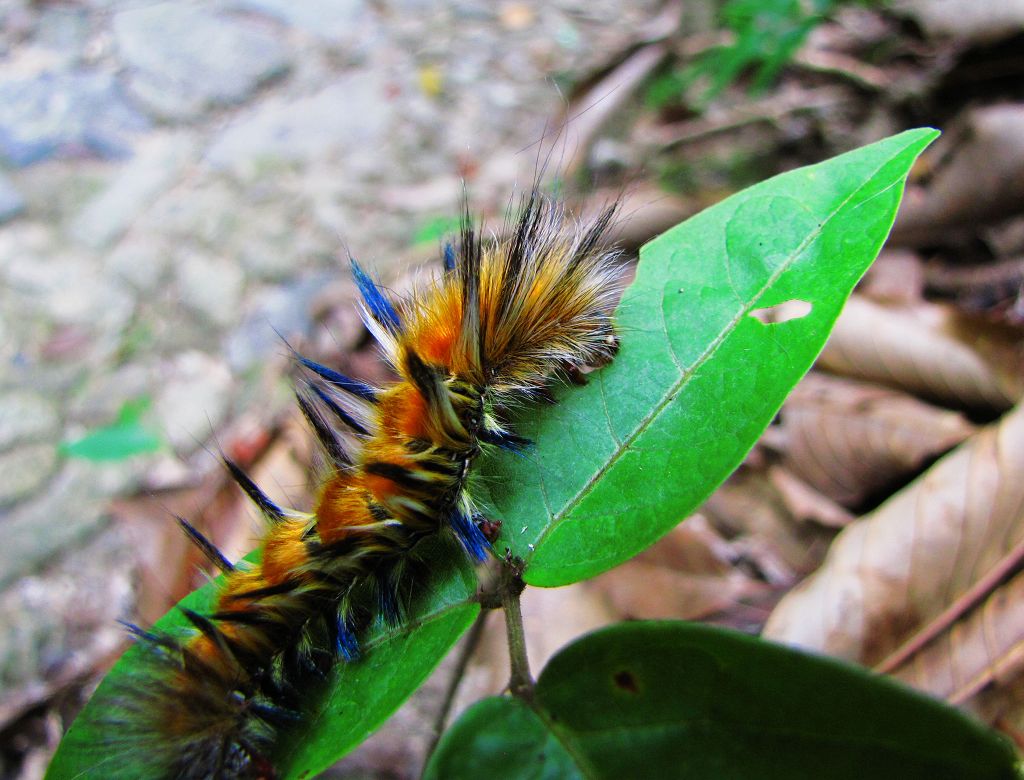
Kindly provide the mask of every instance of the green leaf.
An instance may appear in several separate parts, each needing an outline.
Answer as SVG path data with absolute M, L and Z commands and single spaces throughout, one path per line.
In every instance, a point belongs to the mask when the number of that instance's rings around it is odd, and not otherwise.
M 478 702 L 468 709 L 444 735 L 424 772 L 424 780 L 468 778 L 488 778 L 492 780 L 503 778 L 529 778 L 539 780 L 569 780 L 583 776 L 576 761 L 556 735 L 537 714 L 518 698 L 492 697 Z
M 910 165 L 938 132 L 924 129 L 909 131 L 822 163 L 780 175 L 735 195 L 660 236 L 642 249 L 636 281 L 627 291 L 617 313 L 622 348 L 613 364 L 591 375 L 588 387 L 561 392 L 561 404 L 514 421 L 516 432 L 536 442 L 525 456 L 499 452 L 485 457 L 473 490 L 490 517 L 504 521 L 497 551 L 509 550 L 526 561 L 525 580 L 532 585 L 556 586 L 589 578 L 618 564 L 650 545 L 700 504 L 740 462 L 819 353 L 850 291 L 876 256 L 892 224 Z M 791 301 L 803 301 L 812 306 L 807 316 L 767 325 L 753 313 Z
M 61 444 L 59 450 L 64 456 L 94 461 L 115 461 L 122 460 L 141 454 L 157 451 L 162 445 L 161 437 L 142 426 L 141 419 L 150 406 L 150 400 L 147 396 L 125 402 L 119 412 L 117 421 L 110 425 L 95 429 L 76 441 Z
M 472 600 L 477 584 L 475 572 L 455 544 L 434 542 L 420 552 L 431 564 L 431 574 L 420 586 L 420 596 L 411 606 L 409 619 L 399 630 L 376 625 L 362 642 L 363 658 L 352 664 L 337 663 L 322 685 L 322 693 L 311 692 L 310 703 L 299 725 L 284 735 L 274 762 L 284 779 L 311 777 L 327 768 L 368 736 L 414 692 L 479 614 L 479 605 Z M 109 673 L 63 739 L 46 775 L 50 779 L 126 780 L 156 776 L 144 750 L 121 753 L 105 723 L 119 710 L 125 689 L 130 692 L 133 680 L 144 680 L 145 653 L 138 647 L 131 647 Z M 208 613 L 215 600 L 217 583 L 212 583 L 185 597 L 178 606 Z M 185 629 L 188 621 L 175 609 L 155 624 L 160 631 L 174 632 Z
M 660 778 L 792 780 L 935 780 L 1011 780 L 1016 777 L 1014 751 L 1002 738 L 953 709 L 864 670 L 821 657 L 812 656 L 723 629 L 677 622 L 624 623 L 589 635 L 560 651 L 543 671 L 537 684 L 533 712 L 517 699 L 490 699 L 468 710 L 440 742 L 425 771 L 426 779 L 575 777 L 598 778 Z
M 447 235 L 456 234 L 460 227 L 461 221 L 459 217 L 453 216 L 438 216 L 430 219 L 417 229 L 412 240 L 412 245 L 417 246 L 430 243 L 436 243 Z

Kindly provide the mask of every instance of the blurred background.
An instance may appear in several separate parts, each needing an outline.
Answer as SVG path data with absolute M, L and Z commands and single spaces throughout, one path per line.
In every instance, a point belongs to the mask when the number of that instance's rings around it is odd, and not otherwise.
M 554 591 L 529 590 L 524 606 L 534 668 L 576 634 L 627 617 L 676 617 L 714 622 L 864 663 L 971 711 L 1024 747 L 1024 412 L 1015 407 L 1024 391 L 1024 4 L 1018 0 L 906 0 L 878 3 L 831 0 L 560 0 L 556 2 L 461 0 L 0 1 L 0 778 L 38 778 L 72 718 L 126 642 L 117 618 L 151 622 L 204 578 L 170 518 L 186 515 L 235 559 L 253 547 L 258 525 L 214 456 L 222 449 L 281 502 L 308 507 L 312 487 L 310 441 L 290 402 L 289 360 L 280 336 L 320 361 L 372 380 L 386 376 L 355 313 L 345 260 L 351 252 L 400 291 L 424 263 L 437 261 L 439 240 L 456 222 L 464 185 L 474 211 L 497 225 L 512 193 L 538 176 L 582 212 L 623 199 L 619 240 L 631 250 L 682 219 L 748 185 L 914 126 L 933 125 L 945 133 L 916 166 L 892 239 L 847 308 L 822 358 L 738 472 L 702 509 L 650 551 L 593 582 Z M 507 679 L 500 616 L 491 616 L 380 732 L 333 771 L 332 777 L 415 777 L 439 728 L 466 704 L 501 689 Z

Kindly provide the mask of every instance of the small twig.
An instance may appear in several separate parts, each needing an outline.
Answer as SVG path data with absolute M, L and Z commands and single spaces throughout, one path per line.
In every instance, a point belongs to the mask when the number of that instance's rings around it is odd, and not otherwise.
M 667 45 L 662 41 L 645 45 L 629 55 L 606 76 L 569 107 L 570 115 L 564 120 L 563 127 L 565 148 L 569 150 L 572 158 L 562 165 L 563 176 L 569 178 L 583 166 L 593 141 L 599 131 L 632 95 L 634 91 L 660 64 L 667 54 Z M 583 110 L 575 110 L 575 106 L 584 106 Z
M 519 561 L 508 560 L 502 569 L 500 591 L 505 616 L 510 658 L 511 673 L 508 688 L 511 694 L 528 702 L 532 701 L 535 683 L 530 672 L 521 608 L 520 597 L 525 585 L 521 577 L 522 567 Z
M 887 657 L 875 666 L 875 671 L 885 674 L 890 674 L 899 668 L 931 642 L 977 606 L 1003 584 L 1024 567 L 1024 540 L 1022 540 L 980 579 L 942 612 Z
M 767 98 L 742 104 L 694 119 L 661 125 L 647 129 L 638 129 L 635 136 L 640 143 L 662 150 L 672 149 L 720 135 L 737 131 L 751 125 L 762 124 L 775 125 L 789 115 L 807 112 L 819 112 L 850 101 L 852 97 L 847 89 L 829 86 L 812 89 L 792 88 L 782 90 Z
M 875 91 L 885 90 L 893 79 L 883 70 L 839 52 L 808 49 L 797 54 L 793 61 L 794 65 L 813 71 L 835 75 L 843 77 L 864 88 Z

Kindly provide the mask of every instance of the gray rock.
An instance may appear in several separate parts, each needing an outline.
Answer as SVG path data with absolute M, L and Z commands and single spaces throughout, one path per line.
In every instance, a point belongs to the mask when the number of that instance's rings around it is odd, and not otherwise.
M 173 251 L 161 237 L 152 235 L 130 235 L 116 246 L 104 259 L 104 269 L 114 277 L 126 283 L 140 293 L 149 295 L 155 293 L 166 276 L 173 256 Z
M 0 483 L 0 506 L 4 506 L 30 495 L 47 481 L 56 463 L 56 445 L 51 443 L 20 446 L 0 454 L 0 474 L 4 475 Z
M 0 306 L 0 385 L 7 384 L 10 380 L 8 374 L 15 354 L 17 350 L 12 333 L 12 329 L 8 323 L 7 318 L 10 315 L 5 314 L 6 308 L 1 305 Z M 0 298 L 0 304 L 4 301 Z
M 107 158 L 120 158 L 129 154 L 133 135 L 149 126 L 148 120 L 125 101 L 111 74 L 83 71 L 47 73 L 31 78 L 0 79 L 0 154 L 13 166 L 24 166 L 55 156 L 69 157 L 91 155 Z
M 63 62 L 72 64 L 80 61 L 89 38 L 89 17 L 86 9 L 66 6 L 45 6 L 41 9 L 32 43 L 56 52 Z
M 0 275 L 20 297 L 23 306 L 30 306 L 56 323 L 68 325 L 88 325 L 91 330 L 109 332 L 119 330 L 130 319 L 135 303 L 134 298 L 122 284 L 98 273 L 98 264 L 92 258 L 64 253 L 62 257 L 36 256 L 26 251 L 22 256 L 11 259 L 0 271 Z
M 206 317 L 212 323 L 223 326 L 235 322 L 239 315 L 239 308 L 245 280 L 241 269 L 229 261 L 190 252 L 178 258 L 176 266 L 178 284 L 181 301 L 184 305 Z
M 226 256 L 237 257 L 248 277 L 265 281 L 283 281 L 293 279 L 310 265 L 331 258 L 337 247 L 337 238 L 332 232 L 321 228 L 310 219 L 312 208 L 306 198 L 288 194 L 250 208 L 240 215 L 231 235 L 225 237 L 221 251 Z
M 394 107 L 386 98 L 384 85 L 379 75 L 372 72 L 351 72 L 317 94 L 296 99 L 268 98 L 259 108 L 234 122 L 214 141 L 205 158 L 214 167 L 227 169 L 243 176 L 250 176 L 269 165 L 285 163 L 305 164 L 349 151 L 345 175 L 367 174 L 380 168 L 382 160 L 371 151 L 379 148 L 393 117 Z
M 24 213 L 52 232 L 55 225 L 66 225 L 80 210 L 82 205 L 103 189 L 113 177 L 115 167 L 101 164 L 82 165 L 78 160 L 49 160 L 48 161 L 11 172 L 11 178 L 25 202 Z
M 140 228 L 150 235 L 159 234 L 178 244 L 195 243 L 214 249 L 222 247 L 227 237 L 237 229 L 242 219 L 239 214 L 244 205 L 244 196 L 222 179 L 205 177 L 190 183 L 189 187 L 175 189 L 162 196 L 144 216 Z
M 194 146 L 191 137 L 181 134 L 170 134 L 152 137 L 139 147 L 137 156 L 123 168 L 105 190 L 88 202 L 71 223 L 70 232 L 74 239 L 91 248 L 103 248 L 118 238 L 147 206 L 178 177 L 190 159 Z
M 278 38 L 250 21 L 179 3 L 164 2 L 123 11 L 114 16 L 113 31 L 120 58 L 130 69 L 128 85 L 130 91 L 152 114 L 163 119 L 180 120 L 194 118 L 206 107 L 242 102 L 262 83 L 285 72 L 289 66 L 289 54 Z
M 22 212 L 25 206 L 25 201 L 22 195 L 15 187 L 8 177 L 0 173 L 0 224 L 7 221 Z
M 107 521 L 103 508 L 114 488 L 127 486 L 133 467 L 123 463 L 102 466 L 83 462 L 67 462 L 37 496 L 12 508 L 4 518 L 4 544 L 0 546 L 0 587 L 25 574 L 39 569 L 56 555 L 95 533 Z
M 5 0 L 0 6 L 0 52 L 7 54 L 9 50 L 26 38 L 30 37 L 37 20 L 37 13 L 33 6 L 32 0 Z
M 0 395 L 0 451 L 18 443 L 35 439 L 55 433 L 58 423 L 58 416 L 54 404 L 43 396 L 28 390 L 13 390 Z
M 228 411 L 232 377 L 226 365 L 221 361 L 201 352 L 191 351 L 179 355 L 170 367 L 157 396 L 155 409 L 170 443 L 178 452 L 192 452 L 213 433 Z
M 298 2 L 291 0 L 235 0 L 234 7 L 257 12 L 273 17 L 290 26 L 328 42 L 351 44 L 357 42 L 357 32 L 368 13 L 365 0 L 305 0 Z
M 298 269 L 294 252 L 281 245 L 285 235 L 276 232 L 268 231 L 260 235 L 247 235 L 239 238 L 234 242 L 238 247 L 238 259 L 248 275 L 256 279 L 268 281 L 280 280 L 294 274 Z

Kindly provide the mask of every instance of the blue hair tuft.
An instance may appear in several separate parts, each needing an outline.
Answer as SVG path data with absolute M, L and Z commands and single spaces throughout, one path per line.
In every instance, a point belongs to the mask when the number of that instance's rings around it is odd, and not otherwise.
M 377 402 L 377 393 L 373 387 L 360 381 L 352 379 L 336 371 L 295 353 L 299 362 L 305 367 L 312 371 L 333 386 L 372 403 Z
M 353 274 L 363 299 L 373 318 L 392 333 L 398 333 L 401 329 L 400 321 L 397 312 L 378 286 L 365 272 L 354 258 L 350 258 Z
M 455 270 L 457 261 L 455 248 L 451 242 L 445 242 L 443 249 L 443 264 L 445 272 L 451 272 Z
M 483 561 L 486 557 L 490 545 L 483 533 L 473 520 L 457 509 L 453 509 L 449 516 L 449 523 L 459 541 L 472 559 L 476 561 Z

